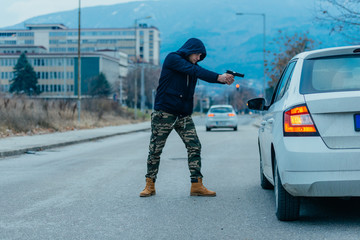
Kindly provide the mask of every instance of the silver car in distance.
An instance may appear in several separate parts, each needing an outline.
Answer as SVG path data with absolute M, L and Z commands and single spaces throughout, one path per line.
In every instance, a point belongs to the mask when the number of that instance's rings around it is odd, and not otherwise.
M 211 106 L 207 113 L 206 122 L 206 131 L 209 131 L 214 128 L 231 128 L 235 131 L 237 131 L 238 119 L 236 113 L 234 109 L 231 105 L 215 105 Z

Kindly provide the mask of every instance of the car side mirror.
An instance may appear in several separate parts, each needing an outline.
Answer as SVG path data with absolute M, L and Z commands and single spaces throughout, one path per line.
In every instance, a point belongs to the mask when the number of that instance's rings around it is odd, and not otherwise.
M 248 106 L 249 109 L 262 111 L 267 110 L 268 110 L 268 106 L 265 106 L 265 99 L 263 98 L 256 98 L 252 99 L 247 102 Z

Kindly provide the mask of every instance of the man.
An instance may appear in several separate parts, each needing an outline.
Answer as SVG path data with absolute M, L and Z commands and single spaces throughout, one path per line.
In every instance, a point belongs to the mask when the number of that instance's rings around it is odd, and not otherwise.
M 178 51 L 168 54 L 163 65 L 156 96 L 155 101 L 154 111 L 151 118 L 151 125 L 152 133 L 150 141 L 147 163 L 146 186 L 144 190 L 140 193 L 140 197 L 148 197 L 156 194 L 155 187 L 155 182 L 158 171 L 160 160 L 160 156 L 165 145 L 166 140 L 173 128 L 182 139 L 187 149 L 188 155 L 188 164 L 190 172 L 191 184 L 190 196 L 216 196 L 216 192 L 207 189 L 202 185 L 201 162 L 201 145 L 197 135 L 193 121 L 191 117 L 193 106 L 193 98 L 196 85 L 198 78 L 211 83 L 219 83 L 231 85 L 234 81 L 234 77 L 229 74 L 218 74 L 200 67 L 197 63 L 206 57 L 206 50 L 204 45 L 201 40 L 194 38 L 190 38 Z

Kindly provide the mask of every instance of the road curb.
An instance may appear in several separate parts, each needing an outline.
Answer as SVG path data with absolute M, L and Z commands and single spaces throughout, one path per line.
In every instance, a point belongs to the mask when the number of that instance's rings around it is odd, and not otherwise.
M 30 152 L 42 151 L 44 150 L 53 148 L 66 146 L 75 144 L 87 142 L 94 141 L 106 138 L 133 133 L 151 130 L 150 126 L 146 128 L 144 128 L 133 130 L 108 134 L 100 136 L 84 138 L 85 139 L 74 140 L 68 141 L 52 144 L 46 145 L 48 144 L 44 144 L 37 146 L 30 147 L 7 151 L 0 152 L 0 158 L 2 158 L 12 156 L 19 155 Z

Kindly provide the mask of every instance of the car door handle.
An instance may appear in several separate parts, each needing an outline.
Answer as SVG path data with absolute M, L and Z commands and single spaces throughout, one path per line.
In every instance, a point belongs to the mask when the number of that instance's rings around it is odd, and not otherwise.
M 266 121 L 267 123 L 272 124 L 273 124 L 274 120 L 275 119 L 270 119 Z

